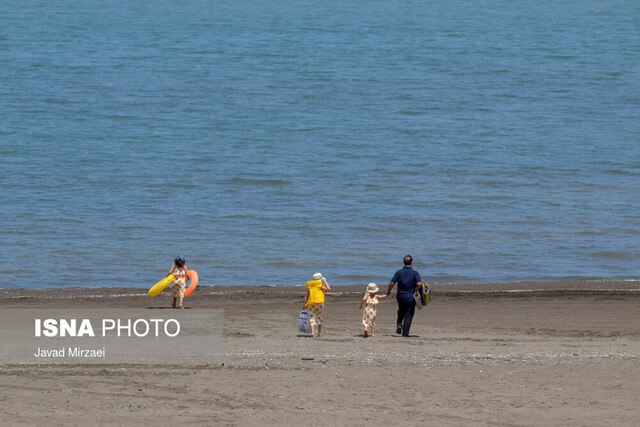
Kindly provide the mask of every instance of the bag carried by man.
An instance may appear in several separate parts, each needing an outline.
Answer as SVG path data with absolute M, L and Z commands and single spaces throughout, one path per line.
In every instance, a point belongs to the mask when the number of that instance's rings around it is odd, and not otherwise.
M 414 292 L 414 299 L 418 308 L 421 309 L 429 303 L 430 299 L 430 285 L 424 283 L 421 287 L 417 288 Z

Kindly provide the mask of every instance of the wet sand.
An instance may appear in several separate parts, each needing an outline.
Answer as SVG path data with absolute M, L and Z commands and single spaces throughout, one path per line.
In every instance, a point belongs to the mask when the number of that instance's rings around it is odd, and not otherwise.
M 171 425 L 183 422 L 199 425 L 376 425 L 403 424 L 472 425 L 640 425 L 640 282 L 628 281 L 563 282 L 435 285 L 431 304 L 416 313 L 410 339 L 395 335 L 396 299 L 383 300 L 378 307 L 377 338 L 364 338 L 359 303 L 364 287 L 338 286 L 326 298 L 324 337 L 313 339 L 296 331 L 296 322 L 304 297 L 303 287 L 201 287 L 184 303 L 188 309 L 219 308 L 224 310 L 225 365 L 194 366 L 180 365 L 0 365 L 0 425 Z M 74 307 L 164 307 L 170 303 L 167 292 L 151 300 L 144 289 L 102 288 L 98 289 L 0 290 L 0 307 L 68 307 L 71 313 Z

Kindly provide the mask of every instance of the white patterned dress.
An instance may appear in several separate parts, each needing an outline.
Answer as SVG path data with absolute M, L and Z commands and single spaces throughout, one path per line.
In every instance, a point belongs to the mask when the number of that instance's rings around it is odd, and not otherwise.
M 322 312 L 324 307 L 324 303 L 318 303 L 314 304 L 310 304 L 305 307 L 309 315 L 310 325 L 322 325 L 323 323 Z
M 379 302 L 376 296 L 372 298 L 367 294 L 365 302 L 365 306 L 363 312 L 363 316 L 362 321 L 365 327 L 373 328 L 375 326 L 376 316 L 376 306 Z
M 177 268 L 173 271 L 174 279 L 172 286 L 173 296 L 176 297 L 183 297 L 184 295 L 187 274 L 187 270 L 186 266 L 181 268 Z

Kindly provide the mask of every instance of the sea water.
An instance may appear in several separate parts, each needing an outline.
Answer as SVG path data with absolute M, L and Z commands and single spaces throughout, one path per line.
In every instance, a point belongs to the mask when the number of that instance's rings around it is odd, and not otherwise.
M 180 253 L 205 285 L 301 285 L 319 270 L 334 284 L 387 283 L 407 253 L 414 256 L 416 269 L 430 282 L 473 282 L 640 277 L 640 3 L 635 1 L 465 1 L 359 0 L 310 2 L 287 0 L 253 1 L 157 0 L 56 2 L 31 0 L 3 2 L 0 8 L 0 288 L 132 286 L 148 288 L 164 276 Z

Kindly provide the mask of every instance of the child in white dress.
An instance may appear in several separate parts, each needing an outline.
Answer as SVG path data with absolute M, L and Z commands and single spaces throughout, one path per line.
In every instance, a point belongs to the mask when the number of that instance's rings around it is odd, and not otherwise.
M 185 264 L 185 260 L 183 256 L 179 255 L 174 259 L 174 265 L 166 276 L 173 274 L 174 276 L 174 280 L 172 284 L 173 297 L 172 302 L 172 307 L 176 308 L 176 302 L 179 297 L 179 308 L 184 309 L 183 305 L 183 301 L 185 289 L 186 280 L 187 276 L 187 268 Z
M 372 337 L 376 336 L 374 332 L 376 317 L 376 306 L 380 299 L 386 298 L 387 294 L 377 295 L 379 288 L 375 283 L 369 283 L 367 287 L 366 292 L 360 303 L 360 309 L 365 305 L 362 321 L 365 328 L 364 333 L 365 338 L 369 336 L 368 332 L 368 328 L 370 328 Z

